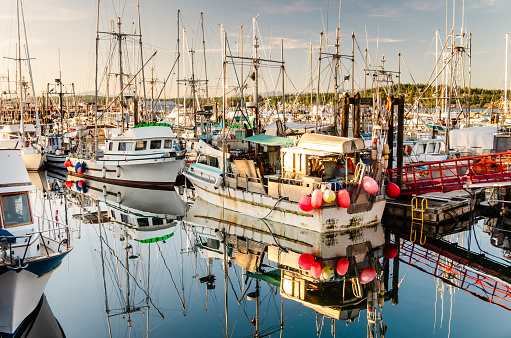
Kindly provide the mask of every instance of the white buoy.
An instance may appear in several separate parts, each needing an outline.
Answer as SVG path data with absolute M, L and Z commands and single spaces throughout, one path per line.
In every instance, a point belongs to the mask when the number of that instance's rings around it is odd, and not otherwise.
M 121 192 L 118 192 L 117 195 L 117 203 L 121 203 L 122 199 L 122 197 Z
M 106 176 L 106 167 L 103 167 L 102 170 L 102 177 L 105 178 Z
M 107 189 L 106 185 L 103 185 L 102 189 L 103 193 L 103 196 L 106 197 L 107 195 Z
M 116 170 L 116 174 L 117 178 L 119 178 L 121 174 L 121 167 L 118 165 L 117 164 Z

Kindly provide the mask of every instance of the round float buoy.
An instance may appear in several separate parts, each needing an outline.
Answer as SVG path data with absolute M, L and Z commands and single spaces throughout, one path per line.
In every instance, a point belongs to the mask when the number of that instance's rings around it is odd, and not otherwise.
M 310 253 L 306 253 L 299 256 L 298 263 L 299 267 L 304 270 L 310 270 L 311 268 L 311 266 L 314 262 L 314 258 Z
M 75 164 L 75 172 L 78 173 L 78 169 L 81 168 L 81 164 L 79 162 Z
M 82 162 L 81 166 L 82 172 L 83 173 L 85 173 L 87 170 L 87 166 L 86 162 Z
M 322 269 L 321 264 L 318 262 L 313 262 L 311 266 L 311 274 L 314 278 L 318 279 L 321 277 Z
M 398 249 L 396 245 L 394 244 L 387 244 L 384 249 L 384 257 L 388 259 L 392 259 L 396 257 L 398 253 Z
M 330 203 L 334 201 L 335 199 L 335 193 L 331 190 L 327 188 L 326 188 L 324 192 L 323 193 L 323 201 L 326 203 Z
M 83 173 L 81 165 L 79 168 L 78 166 L 77 172 L 78 174 L 82 174 Z
M 82 181 L 82 189 L 83 193 L 87 193 L 88 191 L 88 187 L 86 182 L 84 181 Z
M 337 272 L 340 276 L 344 276 L 346 273 L 349 267 L 349 261 L 348 259 L 343 257 L 344 258 L 340 258 L 337 264 L 336 270 Z
M 77 181 L 75 184 L 77 190 L 81 192 L 82 190 L 81 185 L 78 183 L 82 181 Z
M 383 150 L 383 154 L 386 155 L 388 155 L 390 152 L 389 146 L 388 144 L 384 144 Z
M 360 272 L 360 283 L 362 284 L 366 284 L 370 282 L 375 278 L 376 274 L 376 272 L 374 268 L 373 267 L 369 267 L 364 269 Z
M 323 194 L 321 190 L 322 189 L 315 189 L 312 195 L 311 200 L 311 204 L 313 208 L 320 208 L 323 202 Z
M 116 174 L 117 178 L 119 178 L 121 174 L 121 167 L 118 165 L 117 164 L 116 170 Z
M 324 266 L 322 270 L 321 277 L 322 279 L 326 280 L 330 280 L 334 275 L 334 271 L 332 267 L 328 266 Z
M 65 167 L 68 167 L 72 165 L 72 163 L 68 158 L 64 163 Z
M 376 194 L 378 191 L 378 185 L 374 179 L 368 176 L 365 176 L 362 181 L 362 185 L 365 191 L 369 193 L 370 194 Z
M 348 208 L 350 205 L 351 204 L 349 192 L 345 189 L 338 191 L 338 202 L 340 206 L 344 208 Z
M 65 185 L 67 188 L 71 188 L 72 186 L 72 182 L 71 181 L 67 181 L 66 180 Z
M 386 187 L 386 195 L 390 198 L 397 198 L 400 194 L 400 189 L 398 185 L 394 183 L 389 183 Z
M 307 212 L 308 212 L 314 209 L 311 203 L 311 196 L 309 195 L 305 195 L 301 197 L 298 203 L 301 210 Z
M 83 185 L 84 181 L 81 180 L 77 182 L 77 186 L 81 188 L 83 187 Z
M 102 177 L 105 178 L 106 178 L 106 174 L 107 170 L 106 167 L 102 167 Z

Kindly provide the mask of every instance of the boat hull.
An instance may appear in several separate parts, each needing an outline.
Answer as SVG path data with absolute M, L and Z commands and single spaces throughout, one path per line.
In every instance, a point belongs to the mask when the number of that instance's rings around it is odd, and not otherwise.
M 44 163 L 45 158 L 45 154 L 39 153 L 24 153 L 22 152 L 21 156 L 22 156 L 25 166 L 28 171 L 37 171 L 41 169 Z
M 59 155 L 48 153 L 45 154 L 46 160 L 45 164 L 48 166 L 60 169 L 64 169 L 65 168 L 64 163 L 66 159 L 66 155 Z
M 70 158 L 71 164 L 68 168 L 69 175 L 85 179 L 89 179 L 108 184 L 112 184 L 135 188 L 170 190 L 174 190 L 176 178 L 184 164 L 184 160 L 171 158 L 163 158 L 130 162 L 120 161 L 114 163 L 105 161 L 82 160 L 75 158 Z M 86 163 L 87 172 L 81 174 L 76 171 L 75 167 L 78 162 L 82 163 Z
M 204 201 L 217 206 L 249 215 L 255 217 L 261 218 L 288 225 L 319 232 L 330 232 L 344 230 L 373 225 L 380 222 L 386 203 L 385 199 L 381 198 L 372 204 L 372 208 L 367 211 L 348 213 L 348 209 L 333 205 L 320 207 L 309 212 L 304 212 L 299 208 L 298 203 L 272 197 L 268 195 L 250 192 L 245 190 L 235 189 L 221 186 L 216 189 L 215 184 L 200 179 L 186 173 L 186 177 L 193 183 L 198 197 Z

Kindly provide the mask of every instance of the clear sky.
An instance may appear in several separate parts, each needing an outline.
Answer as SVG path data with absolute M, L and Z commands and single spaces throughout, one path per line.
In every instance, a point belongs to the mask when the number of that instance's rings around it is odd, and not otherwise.
M 200 14 L 204 12 L 204 25 L 210 95 L 220 95 L 221 53 L 220 25 L 225 25 L 231 51 L 235 56 L 239 51 L 240 25 L 243 25 L 245 55 L 252 55 L 252 18 L 257 16 L 258 35 L 261 39 L 260 56 L 265 58 L 280 59 L 280 41 L 284 38 L 284 58 L 286 65 L 286 92 L 307 91 L 310 74 L 310 42 L 313 46 L 315 77 L 320 31 L 328 32 L 328 43 L 332 53 L 339 14 L 339 1 L 327 0 L 261 0 L 253 1 L 231 0 L 140 0 L 144 56 L 145 60 L 156 50 L 157 54 L 148 64 L 145 77 L 149 79 L 154 65 L 154 76 L 160 81 L 167 77 L 176 57 L 177 33 L 177 10 L 181 9 L 181 23 L 185 25 L 187 50 L 195 49 L 194 62 L 197 77 L 204 79 Z M 363 73 L 364 61 L 360 52 L 367 47 L 373 59 L 378 61 L 385 53 L 385 69 L 398 70 L 398 52 L 402 54 L 410 75 L 402 62 L 402 82 L 409 83 L 413 80 L 423 83 L 427 82 L 435 61 L 435 31 L 439 29 L 441 38 L 445 41 L 446 15 L 449 29 L 453 26 L 453 3 L 455 7 L 456 32 L 460 32 L 463 0 L 405 0 L 343 0 L 341 11 L 341 54 L 351 54 L 351 31 L 356 34 L 355 71 L 356 87 L 363 87 Z M 94 90 L 94 55 L 97 2 L 93 0 L 86 1 L 68 0 L 23 0 L 30 52 L 36 89 L 38 95 L 62 73 L 63 83 L 74 83 L 77 93 Z M 465 30 L 472 32 L 472 87 L 504 88 L 505 35 L 510 29 L 511 0 L 465 0 Z M 0 4 L 0 52 L 3 57 L 15 57 L 16 41 L 16 0 L 2 0 Z M 133 33 L 134 9 L 133 0 L 112 0 L 100 2 L 100 30 L 108 32 L 110 23 L 121 13 L 124 33 Z M 263 70 L 260 93 L 279 89 L 278 70 Z M 102 34 L 100 44 L 100 68 L 103 73 L 109 47 L 109 36 Z M 126 71 L 134 73 L 133 42 L 124 47 Z M 9 68 L 11 80 L 15 73 L 14 61 L 3 58 L 1 62 L 0 75 L 6 76 Z M 333 90 L 327 69 L 322 75 L 322 88 Z M 348 61 L 344 61 L 340 71 L 345 75 L 352 68 Z M 168 88 L 175 95 L 175 72 L 170 78 Z M 235 75 L 231 66 L 228 70 L 229 85 L 233 87 Z M 187 78 L 190 74 L 190 56 L 187 52 L 186 59 Z M 105 79 L 100 75 L 101 92 L 105 92 Z M 250 72 L 246 66 L 244 77 Z M 155 93 L 162 85 L 157 83 Z

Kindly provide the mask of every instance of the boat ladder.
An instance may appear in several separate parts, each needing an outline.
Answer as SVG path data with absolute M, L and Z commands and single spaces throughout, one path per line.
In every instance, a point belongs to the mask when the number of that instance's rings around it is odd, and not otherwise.
M 414 230 L 414 225 L 420 226 L 420 234 L 419 241 L 422 246 L 426 243 L 426 236 L 423 231 L 424 223 L 424 214 L 425 210 L 428 206 L 427 199 L 423 197 L 420 202 L 420 209 L 419 206 L 419 200 L 417 197 L 413 197 L 411 201 L 411 208 L 412 220 L 410 232 L 410 242 L 415 243 L 417 236 L 417 230 Z

